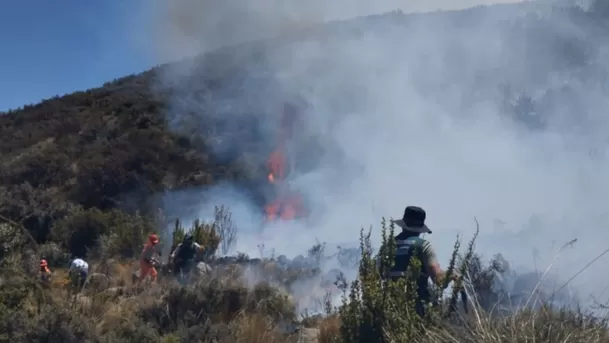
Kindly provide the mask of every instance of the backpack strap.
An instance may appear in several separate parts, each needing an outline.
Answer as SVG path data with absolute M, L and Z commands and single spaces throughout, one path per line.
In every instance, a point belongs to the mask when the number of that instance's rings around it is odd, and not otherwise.
M 389 277 L 402 277 L 406 275 L 409 262 L 412 257 L 420 258 L 421 250 L 424 240 L 418 237 L 409 237 L 402 240 L 397 239 L 396 242 L 399 251 L 396 251 L 396 264 L 389 273 Z M 401 246 L 403 247 L 408 246 L 408 250 L 403 250 L 399 247 Z

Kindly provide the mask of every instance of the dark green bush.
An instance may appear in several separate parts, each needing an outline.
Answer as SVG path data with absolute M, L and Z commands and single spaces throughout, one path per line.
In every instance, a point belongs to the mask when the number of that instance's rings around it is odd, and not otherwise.
M 153 230 L 151 220 L 138 215 L 130 215 L 118 210 L 112 210 L 105 212 L 95 209 L 77 211 L 58 221 L 51 229 L 51 238 L 63 244 L 73 256 L 83 257 L 97 246 L 102 235 L 112 237 L 111 255 L 126 257 L 133 257 L 140 253 L 147 235 Z
M 371 231 L 366 234 L 361 230 L 360 239 L 361 258 L 359 268 L 359 278 L 351 284 L 350 293 L 343 298 L 343 303 L 338 311 L 342 322 L 340 330 L 343 342 L 406 342 L 415 341 L 423 331 L 424 325 L 430 325 L 444 317 L 453 309 L 449 306 L 444 308 L 445 303 L 450 304 L 454 303 L 455 294 L 449 299 L 443 299 L 442 292 L 448 285 L 448 277 L 440 286 L 435 288 L 433 303 L 437 303 L 436 307 L 427 307 L 426 318 L 421 318 L 416 314 L 414 300 L 416 296 L 416 277 L 412 279 L 390 280 L 385 280 L 381 277 L 392 268 L 395 254 L 394 223 L 387 227 L 385 220 L 382 221 L 382 243 L 379 251 L 380 265 L 377 266 L 376 258 L 370 241 Z M 447 269 L 447 275 L 450 277 L 454 270 L 460 244 L 458 238 L 453 255 Z M 409 266 L 412 275 L 417 275 L 420 271 L 421 263 L 414 257 Z M 461 262 L 460 272 L 465 274 L 468 261 L 471 256 L 472 242 L 467 253 Z M 455 285 L 455 289 L 459 290 L 459 285 Z
M 204 247 L 204 252 L 197 258 L 204 260 L 208 260 L 214 256 L 220 246 L 222 238 L 219 233 L 226 229 L 223 225 L 222 218 L 226 217 L 226 211 L 222 208 L 216 206 L 215 215 L 215 219 L 213 222 L 209 223 L 202 222 L 198 219 L 194 221 L 189 229 L 184 228 L 179 219 L 176 219 L 174 228 L 172 234 L 172 242 L 171 251 L 175 250 L 178 244 L 182 242 L 185 235 L 189 233 L 193 235 L 194 241 Z
M 275 321 L 295 319 L 295 308 L 286 295 L 270 285 L 262 284 L 258 285 L 251 290 L 244 286 L 227 284 L 214 279 L 208 282 L 191 285 L 184 287 L 171 287 L 163 298 L 155 301 L 150 305 L 142 307 L 139 313 L 140 318 L 151 325 L 162 335 L 171 333 L 182 327 L 192 327 L 208 321 L 212 323 L 228 322 L 241 313 L 261 313 Z

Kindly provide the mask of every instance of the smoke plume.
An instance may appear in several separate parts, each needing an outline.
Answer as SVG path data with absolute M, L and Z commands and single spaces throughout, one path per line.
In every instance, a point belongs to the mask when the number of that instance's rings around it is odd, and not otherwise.
M 478 218 L 481 234 L 476 250 L 487 257 L 500 252 L 514 265 L 528 271 L 553 266 L 550 273 L 566 280 L 606 248 L 609 241 L 607 202 L 609 186 L 609 158 L 607 154 L 607 42 L 597 20 L 580 8 L 554 7 L 548 1 L 478 7 L 461 11 L 408 14 L 395 13 L 334 23 L 316 28 L 317 23 L 401 9 L 405 12 L 463 8 L 491 1 L 286 1 L 258 0 L 236 1 L 183 0 L 158 3 L 150 9 L 158 61 L 177 60 L 231 44 L 273 36 L 276 43 L 252 52 L 243 47 L 235 61 L 251 75 L 237 78 L 238 90 L 218 96 L 214 112 L 245 119 L 251 114 L 272 124 L 272 114 L 283 95 L 299 97 L 306 103 L 299 141 L 301 159 L 316 157 L 314 167 L 295 175 L 291 182 L 312 205 L 311 221 L 267 226 L 261 234 L 248 227 L 259 210 L 235 198 L 229 199 L 221 189 L 207 190 L 206 199 L 223 198 L 225 205 L 238 209 L 234 216 L 242 230 L 236 250 L 254 254 L 259 243 L 289 256 L 305 252 L 318 239 L 332 245 L 358 245 L 359 228 L 373 225 L 374 238 L 378 244 L 380 217 L 400 217 L 406 205 L 419 205 L 427 211 L 432 234 L 428 236 L 444 265 L 449 259 L 456 234 L 471 239 Z M 176 68 L 167 68 L 161 82 L 179 85 L 171 118 L 209 108 L 209 102 L 185 96 L 192 85 L 181 80 L 200 71 L 197 58 Z M 596 271 L 602 260 L 571 282 L 582 293 L 600 296 L 609 279 Z M 272 135 L 261 134 L 261 145 L 271 144 Z M 225 142 L 214 147 L 218 153 L 229 151 Z M 321 142 L 321 150 L 311 147 L 309 141 Z M 560 250 L 565 243 L 576 238 L 576 244 Z M 258 113 L 245 110 L 254 102 Z

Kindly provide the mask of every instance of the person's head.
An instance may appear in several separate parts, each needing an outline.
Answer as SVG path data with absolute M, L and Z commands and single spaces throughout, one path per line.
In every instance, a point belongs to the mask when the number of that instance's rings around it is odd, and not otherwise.
M 414 235 L 419 235 L 423 233 L 432 233 L 425 223 L 426 216 L 426 212 L 422 208 L 415 206 L 409 206 L 405 208 L 404 213 L 402 219 L 398 220 L 391 221 L 396 225 L 402 228 L 403 231 L 410 233 Z
M 46 259 L 41 259 L 40 262 L 40 268 L 42 269 L 46 269 L 48 267 L 48 263 Z
M 194 242 L 194 236 L 193 238 L 192 234 L 187 234 L 184 236 L 183 243 L 186 245 L 192 245 Z
M 148 238 L 148 241 L 151 245 L 155 245 L 159 243 L 159 239 L 157 235 L 155 234 L 150 234 Z

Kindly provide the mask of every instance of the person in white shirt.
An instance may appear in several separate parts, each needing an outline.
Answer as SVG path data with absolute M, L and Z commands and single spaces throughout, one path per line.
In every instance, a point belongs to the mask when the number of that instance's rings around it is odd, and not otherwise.
M 89 266 L 87 262 L 80 258 L 76 258 L 70 263 L 69 273 L 72 285 L 74 287 L 78 290 L 82 289 L 87 278 L 89 270 Z

